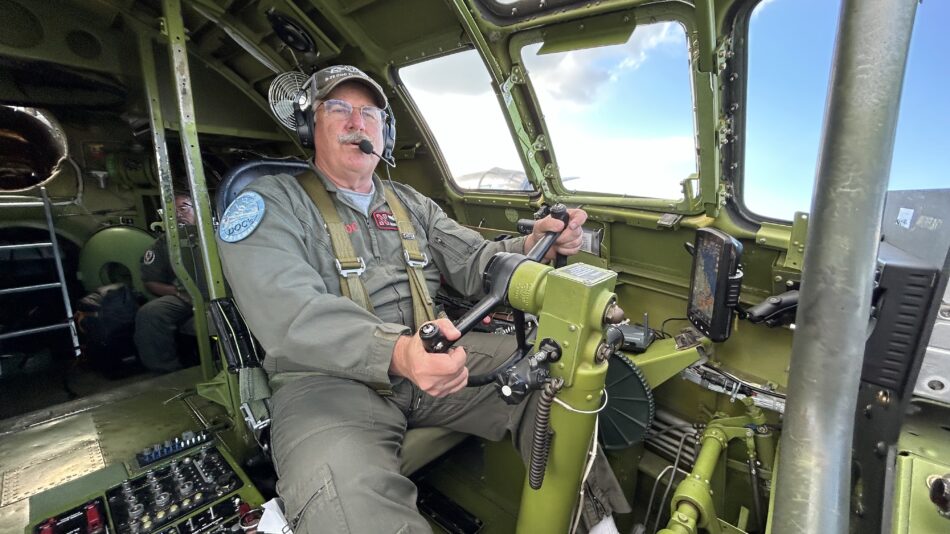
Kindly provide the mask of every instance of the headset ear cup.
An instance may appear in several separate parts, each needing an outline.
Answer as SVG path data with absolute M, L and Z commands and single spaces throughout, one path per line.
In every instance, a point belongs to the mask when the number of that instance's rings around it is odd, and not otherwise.
M 304 148 L 312 148 L 314 143 L 313 137 L 314 123 L 314 116 L 308 97 L 303 103 L 299 97 L 293 105 L 296 132 L 301 143 Z
M 382 133 L 383 133 L 383 142 L 384 144 L 382 154 L 383 158 L 390 161 L 393 161 L 393 155 L 396 137 L 396 123 L 395 118 L 390 107 L 387 106 L 387 121 Z
M 299 140 L 304 148 L 309 148 L 313 147 L 313 116 L 312 112 L 303 111 L 299 107 L 295 106 L 294 113 L 295 116 L 296 130 Z

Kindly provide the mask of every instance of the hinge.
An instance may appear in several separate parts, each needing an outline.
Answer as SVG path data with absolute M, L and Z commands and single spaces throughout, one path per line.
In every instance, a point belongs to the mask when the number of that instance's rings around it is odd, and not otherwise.
M 722 73 L 726 70 L 728 63 L 734 55 L 733 46 L 733 40 L 731 36 L 727 36 L 722 41 L 717 49 L 716 58 L 717 68 L 718 72 Z
M 502 83 L 501 88 L 502 93 L 506 106 L 510 106 L 512 99 L 511 90 L 516 85 L 525 83 L 525 77 L 523 69 L 516 63 L 512 68 L 509 77 Z
M 793 219 L 791 233 L 784 266 L 790 268 L 802 270 L 804 265 L 804 254 L 808 228 L 808 213 L 804 212 L 795 212 Z
M 532 149 L 536 152 L 545 151 L 548 149 L 546 144 L 546 140 L 545 135 L 541 134 L 537 136 L 532 144 Z
M 554 178 L 556 174 L 555 165 L 552 163 L 547 163 L 544 167 L 542 173 L 545 178 L 550 179 Z
M 718 142 L 720 147 L 727 145 L 731 140 L 733 136 L 733 117 L 729 115 L 720 118 L 718 129 Z
M 669 213 L 665 213 L 660 216 L 657 222 L 657 228 L 677 229 L 679 225 L 683 218 L 682 214 Z

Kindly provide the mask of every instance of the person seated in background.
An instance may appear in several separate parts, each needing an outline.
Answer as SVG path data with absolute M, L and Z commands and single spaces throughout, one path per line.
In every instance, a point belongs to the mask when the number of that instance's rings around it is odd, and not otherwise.
M 166 234 L 162 234 L 143 254 L 140 267 L 142 279 L 147 290 L 157 296 L 140 308 L 136 316 L 134 340 L 142 364 L 152 372 L 166 373 L 183 367 L 178 355 L 176 340 L 176 333 L 180 326 L 193 316 L 193 309 L 191 299 L 176 276 L 170 264 Z M 183 192 L 175 195 L 176 219 L 179 226 L 196 224 L 192 198 Z

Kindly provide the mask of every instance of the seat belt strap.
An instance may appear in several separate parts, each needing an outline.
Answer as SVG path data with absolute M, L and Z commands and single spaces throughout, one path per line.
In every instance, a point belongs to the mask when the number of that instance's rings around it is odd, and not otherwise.
M 385 198 L 395 218 L 402 243 L 409 281 L 413 306 L 414 319 L 416 328 L 429 321 L 435 320 L 434 303 L 428 291 L 423 269 L 430 261 L 426 254 L 420 251 L 414 227 L 405 207 L 394 190 L 384 188 Z
M 330 196 L 320 178 L 313 171 L 309 170 L 298 176 L 298 181 L 316 206 L 323 219 L 330 238 L 340 279 L 340 285 L 343 295 L 371 313 L 374 312 L 368 293 L 360 277 L 365 270 L 365 261 L 356 255 L 344 225 Z
M 259 432 L 270 424 L 269 404 L 266 400 L 271 397 L 271 391 L 266 373 L 261 367 L 246 367 L 238 369 L 239 391 L 241 402 L 241 412 L 246 422 L 257 437 Z

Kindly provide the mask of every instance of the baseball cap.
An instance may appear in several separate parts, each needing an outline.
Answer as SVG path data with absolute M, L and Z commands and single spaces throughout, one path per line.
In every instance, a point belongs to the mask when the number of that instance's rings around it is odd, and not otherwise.
M 371 90 L 378 106 L 385 109 L 388 103 L 382 87 L 374 80 L 358 68 L 348 65 L 338 65 L 324 68 L 316 72 L 309 81 L 314 100 L 324 100 L 329 93 L 343 82 L 352 81 L 361 83 Z

